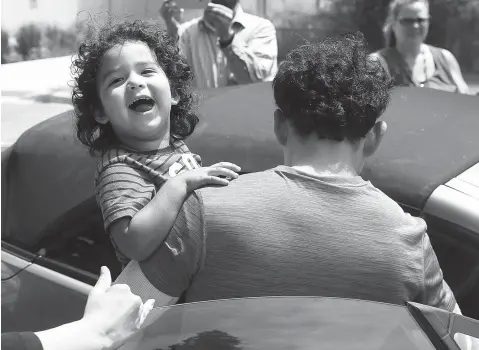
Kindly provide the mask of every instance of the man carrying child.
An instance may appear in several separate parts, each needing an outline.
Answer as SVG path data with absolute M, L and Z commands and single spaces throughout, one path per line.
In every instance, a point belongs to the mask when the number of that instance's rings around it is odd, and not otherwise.
M 362 34 L 348 34 L 338 38 L 327 38 L 318 43 L 304 45 L 292 51 L 281 65 L 273 82 L 274 96 L 277 108 L 274 112 L 274 131 L 284 154 L 284 164 L 262 172 L 241 176 L 223 188 L 207 188 L 189 193 L 183 206 L 184 214 L 177 220 L 165 241 L 153 254 L 143 261 L 130 263 L 116 282 L 129 284 L 135 293 L 156 299 L 158 304 L 172 304 L 184 295 L 186 302 L 238 297 L 309 295 L 363 299 L 398 304 L 413 301 L 453 311 L 459 312 L 454 295 L 445 281 L 429 239 L 425 222 L 404 212 L 399 205 L 359 175 L 367 158 L 377 150 L 386 131 L 386 123 L 379 119 L 388 105 L 393 84 L 379 64 L 370 58 Z

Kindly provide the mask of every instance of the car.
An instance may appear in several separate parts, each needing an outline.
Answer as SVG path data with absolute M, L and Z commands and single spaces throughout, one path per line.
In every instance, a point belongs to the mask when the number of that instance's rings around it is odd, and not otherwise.
M 100 270 L 100 265 L 107 265 L 115 276 L 121 270 L 108 237 L 104 232 L 102 218 L 94 196 L 94 173 L 99 159 L 89 155 L 87 148 L 79 143 L 75 136 L 73 116 L 71 111 L 51 118 L 29 129 L 10 147 L 2 152 L 2 330 L 37 330 L 72 321 L 81 316 L 86 297 Z M 428 225 L 428 232 L 442 268 L 445 279 L 451 287 L 464 314 L 479 319 L 479 204 L 479 137 L 478 98 L 428 89 L 403 87 L 394 89 L 391 103 L 382 118 L 388 123 L 388 131 L 377 153 L 368 160 L 362 175 L 398 203 L 407 212 L 424 218 Z M 282 163 L 282 153 L 273 133 L 273 116 L 274 104 L 271 83 L 254 84 L 200 91 L 200 122 L 187 143 L 192 151 L 201 155 L 205 165 L 226 159 L 240 165 L 243 173 L 260 171 Z

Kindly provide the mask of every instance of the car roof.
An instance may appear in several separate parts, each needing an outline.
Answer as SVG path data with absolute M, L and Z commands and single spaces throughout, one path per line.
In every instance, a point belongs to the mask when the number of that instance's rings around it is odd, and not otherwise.
M 381 119 L 388 123 L 388 130 L 376 154 L 369 158 L 363 171 L 362 176 L 369 180 L 377 187 L 397 201 L 411 208 L 422 209 L 427 199 L 436 188 L 475 164 L 479 161 L 479 98 L 430 89 L 407 87 L 400 87 L 393 90 L 391 102 Z M 200 113 L 201 120 L 195 132 L 188 141 L 191 150 L 201 155 L 207 165 L 220 160 L 236 161 L 247 172 L 267 169 L 283 162 L 282 153 L 273 133 L 273 119 L 274 103 L 271 83 L 261 83 L 221 89 L 203 91 Z
M 377 153 L 367 163 L 362 175 L 388 195 L 405 206 L 421 210 L 426 200 L 436 187 L 446 182 L 479 161 L 479 119 L 477 113 L 479 102 L 477 97 L 459 95 L 427 89 L 413 88 L 399 88 L 394 91 L 392 101 L 383 118 L 390 126 Z M 2 224 L 2 235 L 14 237 L 25 244 L 34 244 L 39 238 L 39 231 L 70 209 L 94 195 L 94 174 L 98 160 L 90 156 L 85 146 L 81 145 L 74 135 L 73 115 L 70 111 L 36 125 L 23 134 L 9 151 L 8 177 L 1 179 L 8 193 L 2 195 L 3 205 L 9 206 Z M 265 170 L 282 163 L 282 154 L 273 132 L 273 113 L 274 107 L 271 82 L 201 91 L 200 122 L 191 138 L 186 141 L 192 151 L 201 155 L 206 165 L 219 161 L 232 161 L 241 166 L 244 172 Z

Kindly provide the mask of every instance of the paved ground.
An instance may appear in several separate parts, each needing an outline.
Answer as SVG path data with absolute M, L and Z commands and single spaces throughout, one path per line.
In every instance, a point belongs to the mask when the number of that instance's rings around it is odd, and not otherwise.
M 1 65 L 0 69 L 2 86 L 1 109 L 1 148 L 11 145 L 25 130 L 42 121 L 72 108 L 70 100 L 72 80 L 70 72 L 71 56 Z M 479 92 L 479 75 L 465 77 L 472 90 L 477 93 Z
M 27 103 L 23 102 L 17 103 L 11 101 L 5 102 L 2 97 L 1 114 L 1 144 L 2 148 L 10 145 L 26 130 L 27 130 L 36 124 L 44 120 L 61 113 L 72 108 L 70 104 L 48 103 L 34 103 L 36 102 Z
M 27 129 L 40 122 L 72 108 L 70 101 L 72 79 L 70 73 L 71 55 L 57 58 L 9 64 L 0 67 L 2 85 L 1 102 L 1 144 L 2 148 L 11 144 Z

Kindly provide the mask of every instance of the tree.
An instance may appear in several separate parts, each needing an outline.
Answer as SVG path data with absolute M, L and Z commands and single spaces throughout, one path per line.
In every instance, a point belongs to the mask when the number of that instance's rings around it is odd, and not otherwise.
M 336 34 L 347 31 L 361 31 L 365 36 L 372 50 L 376 50 L 382 47 L 384 42 L 382 32 L 382 27 L 387 14 L 387 10 L 390 0 L 338 0 L 333 2 L 330 15 L 334 18 L 333 23 L 335 23 L 334 30 Z
M 37 25 L 33 24 L 29 24 L 21 27 L 20 28 L 16 35 L 17 45 L 17 50 L 24 60 L 28 59 L 31 51 L 35 48 L 40 48 L 41 38 L 42 40 L 42 34 L 41 30 Z
M 6 58 L 10 51 L 9 40 L 9 33 L 3 29 L 1 29 L 1 63 L 6 63 Z
M 67 29 L 60 28 L 54 25 L 50 25 L 45 28 L 44 33 L 45 45 L 49 51 L 51 56 L 54 57 L 70 54 L 76 51 L 78 46 L 77 41 L 77 35 L 79 35 L 73 26 Z
M 460 63 L 464 71 L 472 70 L 474 66 L 474 61 L 479 61 L 479 0 L 431 0 L 431 26 L 428 41 L 430 44 L 445 48 L 453 52 Z

